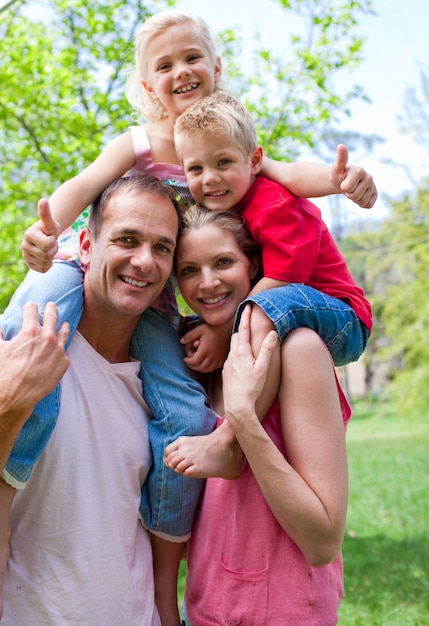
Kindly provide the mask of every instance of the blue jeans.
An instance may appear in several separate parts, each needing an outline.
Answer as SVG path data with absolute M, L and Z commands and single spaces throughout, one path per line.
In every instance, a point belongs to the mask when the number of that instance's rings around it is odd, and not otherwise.
M 198 479 L 187 478 L 165 467 L 163 460 L 164 447 L 181 435 L 197 435 L 208 434 L 214 429 L 216 418 L 209 405 L 204 389 L 196 381 L 193 374 L 183 362 L 184 350 L 177 333 L 162 314 L 150 309 L 143 313 L 133 338 L 131 348 L 132 355 L 141 362 L 140 374 L 142 381 L 144 396 L 153 414 L 149 427 L 149 433 L 153 454 L 153 465 L 142 489 L 141 512 L 144 524 L 149 530 L 174 541 L 184 540 L 189 536 L 203 481 Z M 82 314 L 84 298 L 83 285 L 83 274 L 78 265 L 72 262 L 55 263 L 46 275 L 31 271 L 12 299 L 1 321 L 5 339 L 11 339 L 21 329 L 23 304 L 30 300 L 36 302 L 42 312 L 47 301 L 55 301 L 58 308 L 58 328 L 64 320 L 70 323 L 70 342 L 76 330 Z M 60 384 L 54 391 L 38 403 L 17 440 L 5 468 L 5 477 L 10 483 L 19 488 L 24 486 L 31 474 L 33 466 L 42 453 L 56 424 L 60 405 Z
M 281 343 L 290 331 L 302 327 L 307 327 L 315 331 L 323 340 L 331 355 L 335 365 L 340 366 L 357 360 L 365 349 L 369 335 L 369 330 L 360 320 L 352 308 L 345 302 L 301 283 L 293 283 L 286 286 L 276 288 L 253 295 L 240 304 L 233 331 L 237 330 L 240 317 L 246 303 L 252 302 L 260 306 L 275 326 Z

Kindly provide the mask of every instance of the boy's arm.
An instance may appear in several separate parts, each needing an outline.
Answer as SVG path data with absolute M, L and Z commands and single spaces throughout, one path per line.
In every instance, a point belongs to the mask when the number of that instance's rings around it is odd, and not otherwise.
M 127 131 L 116 138 L 106 146 L 94 162 L 76 176 L 62 184 L 50 197 L 49 205 L 52 216 L 51 231 L 47 233 L 42 222 L 38 221 L 27 229 L 21 246 L 24 259 L 29 268 L 39 271 L 46 271 L 51 265 L 56 249 L 52 244 L 52 237 L 57 238 L 99 195 L 112 181 L 124 174 L 135 165 L 135 155 L 131 133 Z
M 275 161 L 264 155 L 261 174 L 281 184 L 298 197 L 304 197 L 311 198 L 342 193 L 348 198 L 363 208 L 372 208 L 377 198 L 377 190 L 372 176 L 361 167 L 348 164 L 348 152 L 346 147 L 341 144 L 337 148 L 336 162 L 330 167 L 322 164 L 312 163 L 291 163 Z

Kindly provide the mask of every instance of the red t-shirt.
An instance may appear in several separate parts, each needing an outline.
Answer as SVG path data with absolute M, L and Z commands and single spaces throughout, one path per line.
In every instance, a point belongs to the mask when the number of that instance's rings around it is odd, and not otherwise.
M 368 329 L 372 329 L 372 318 L 371 305 L 365 298 L 363 289 L 357 285 L 347 266 L 346 262 L 322 218 L 320 210 L 307 199 L 297 198 L 281 185 L 262 176 L 258 176 L 255 182 L 242 200 L 236 207 L 244 219 L 246 226 L 254 239 L 261 246 L 264 272 L 265 277 L 290 283 L 302 283 L 348 303 Z

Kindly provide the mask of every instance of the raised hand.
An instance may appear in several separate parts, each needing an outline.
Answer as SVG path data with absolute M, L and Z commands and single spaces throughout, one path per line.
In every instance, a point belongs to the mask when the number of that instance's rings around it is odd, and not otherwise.
M 333 185 L 348 198 L 363 208 L 372 208 L 376 201 L 378 196 L 377 189 L 372 177 L 363 167 L 348 164 L 348 151 L 345 145 L 339 144 L 337 147 L 337 155 L 335 163 L 331 167 L 331 173 L 330 177 Z
M 25 233 L 21 247 L 24 260 L 29 268 L 42 273 L 46 272 L 51 266 L 54 257 L 58 249 L 58 244 L 57 239 L 60 233 L 60 227 L 57 221 L 53 217 L 51 213 L 48 199 L 42 197 L 38 204 L 39 221 L 30 226 Z

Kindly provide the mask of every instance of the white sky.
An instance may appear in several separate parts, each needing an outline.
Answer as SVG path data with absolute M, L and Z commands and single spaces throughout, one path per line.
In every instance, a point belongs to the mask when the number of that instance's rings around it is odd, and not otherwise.
M 419 87 L 419 74 L 418 63 L 429 72 L 429 0 L 374 0 L 374 6 L 377 16 L 366 16 L 360 21 L 359 34 L 367 38 L 364 50 L 365 61 L 352 75 L 352 82 L 361 84 L 371 99 L 373 104 L 357 103 L 353 108 L 353 116 L 345 122 L 350 130 L 385 137 L 386 141 L 375 149 L 374 153 L 366 158 L 361 154 L 351 155 L 351 161 L 360 163 L 373 175 L 381 196 L 371 212 L 375 218 L 385 215 L 387 205 L 383 200 L 383 194 L 396 197 L 406 190 L 412 189 L 412 185 L 404 172 L 398 167 L 389 166 L 383 163 L 383 159 L 392 159 L 398 163 L 406 163 L 417 180 L 429 175 L 428 150 L 425 151 L 398 131 L 398 115 L 402 114 L 406 87 Z M 277 0 L 179 0 L 175 8 L 184 12 L 194 13 L 204 18 L 215 32 L 231 26 L 243 36 L 243 57 L 254 49 L 254 32 L 260 32 L 264 44 L 277 52 L 287 51 L 291 28 L 287 13 Z M 354 207 L 347 202 L 347 209 L 355 213 Z M 323 201 L 318 201 L 319 206 L 323 208 Z M 241 65 L 246 67 L 244 57 Z

